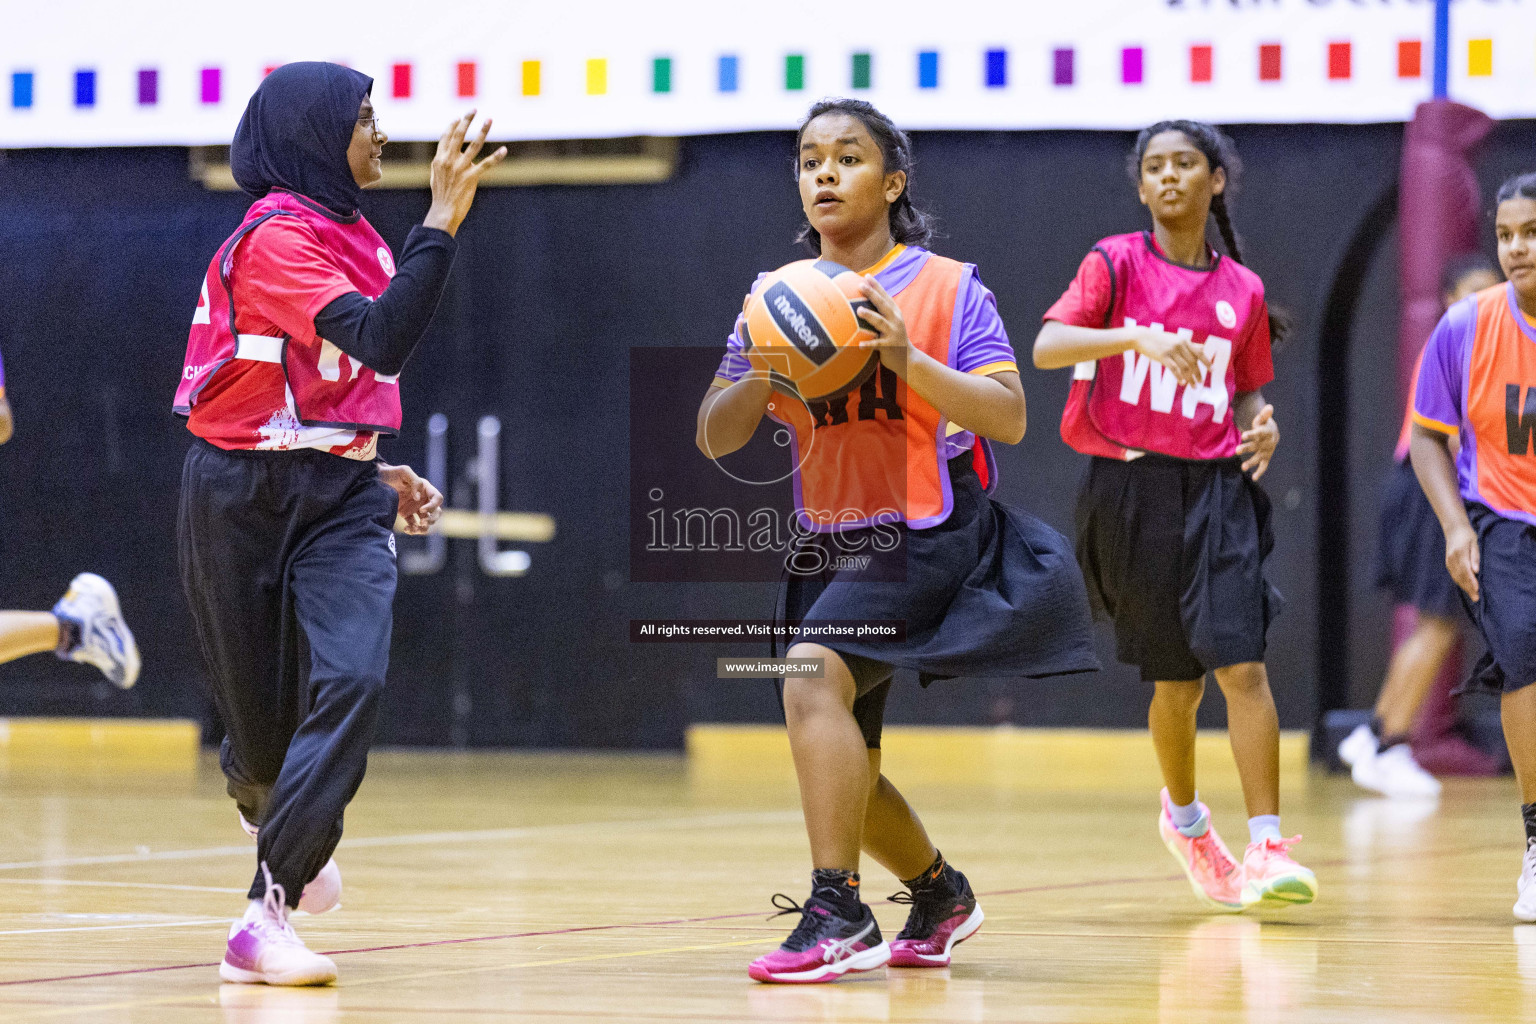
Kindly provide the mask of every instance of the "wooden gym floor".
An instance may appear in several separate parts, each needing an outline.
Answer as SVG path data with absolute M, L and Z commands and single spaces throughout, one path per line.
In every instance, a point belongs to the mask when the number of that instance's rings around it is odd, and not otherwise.
M 1284 820 L 1322 881 L 1318 905 L 1269 915 L 1213 916 L 1200 910 L 1154 832 L 1155 789 L 1108 779 L 1099 788 L 1039 789 L 1026 779 L 915 784 L 908 793 L 942 847 L 982 893 L 988 923 L 946 970 L 877 972 L 829 986 L 769 987 L 749 982 L 744 965 L 784 937 L 793 919 L 765 920 L 774 891 L 805 898 L 807 863 L 795 792 L 778 770 L 733 780 L 677 756 L 382 753 L 376 756 L 337 853 L 347 884 L 341 911 L 295 922 L 312 947 L 334 955 L 342 976 L 335 989 L 288 990 L 220 984 L 216 970 L 229 920 L 241 910 L 254 856 L 208 755 L 187 770 L 0 762 L 0 1021 L 292 1024 L 614 1020 L 631 1021 L 1447 1022 L 1536 1020 L 1536 926 L 1516 926 L 1510 915 L 1520 851 L 1514 788 L 1509 780 L 1451 782 L 1437 808 L 1363 798 L 1344 780 L 1313 775 L 1292 789 Z M 1233 846 L 1244 831 L 1240 800 L 1230 789 L 1205 794 Z M 881 868 L 865 866 L 866 893 L 877 899 L 898 888 Z M 888 937 L 900 930 L 905 907 L 875 904 Z

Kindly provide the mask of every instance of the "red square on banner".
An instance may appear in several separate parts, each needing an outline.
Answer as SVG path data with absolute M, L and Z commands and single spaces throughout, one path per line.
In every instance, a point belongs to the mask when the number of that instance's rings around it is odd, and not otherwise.
M 397 63 L 392 66 L 392 96 L 397 99 L 409 99 L 412 92 L 412 65 L 405 63 Z
M 1260 44 L 1259 51 L 1259 77 L 1261 81 L 1279 81 L 1282 76 L 1282 47 L 1279 43 Z
M 1351 78 L 1352 72 L 1352 51 L 1351 42 L 1330 42 L 1328 46 L 1328 77 L 1332 80 L 1347 80 Z
M 1189 52 L 1190 68 L 1190 81 L 1196 83 L 1208 83 L 1212 81 L 1213 75 L 1213 46 L 1206 44 L 1191 45 Z
M 457 66 L 457 96 L 462 97 L 473 97 L 476 93 L 476 73 L 477 67 L 474 62 L 460 62 Z
M 1398 44 L 1398 78 L 1413 79 L 1422 77 L 1422 43 L 1419 39 L 1412 40 L 1401 40 Z

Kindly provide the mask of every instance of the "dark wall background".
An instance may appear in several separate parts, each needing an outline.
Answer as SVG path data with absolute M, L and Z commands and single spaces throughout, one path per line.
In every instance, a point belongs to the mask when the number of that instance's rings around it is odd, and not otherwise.
M 532 546 L 533 570 L 520 580 L 480 575 L 469 542 L 454 542 L 449 566 L 437 576 L 402 578 L 382 743 L 642 747 L 678 746 L 688 721 L 768 720 L 777 714 L 771 686 L 714 680 L 713 657 L 755 648 L 629 643 L 629 618 L 770 616 L 772 585 L 629 582 L 629 351 L 632 346 L 719 346 L 755 273 L 799 257 L 791 242 L 799 217 L 783 133 L 688 138 L 676 178 L 662 185 L 485 190 L 464 229 L 454 278 L 431 330 L 401 380 L 408 416 L 404 436 L 382 446 L 387 459 L 420 463 L 428 414 L 448 414 L 457 505 L 469 503 L 462 466 L 473 453 L 475 419 L 492 412 L 504 421 L 502 507 L 551 512 L 560 528 L 554 543 Z M 0 714 L 206 715 L 198 660 L 174 566 L 174 505 L 187 435 L 169 409 L 200 277 L 212 252 L 240 219 L 247 200 L 192 184 L 181 149 L 13 151 L 0 157 L 0 336 L 18 436 L 0 450 L 0 606 L 48 608 L 74 572 L 90 567 L 116 582 L 146 657 L 141 685 L 121 694 L 77 668 L 38 657 L 0 667 Z M 1284 725 L 1309 727 L 1322 694 L 1364 698 L 1385 661 L 1384 606 L 1368 588 L 1377 500 L 1400 410 L 1390 386 L 1396 280 L 1390 239 L 1365 260 L 1345 257 L 1365 216 L 1395 182 L 1401 126 L 1234 128 L 1248 170 L 1234 211 L 1249 261 L 1298 325 L 1268 390 L 1284 430 L 1283 452 L 1264 482 L 1277 503 L 1276 580 L 1290 604 L 1272 632 L 1269 663 Z M 1002 498 L 1031 509 L 1067 533 L 1082 462 L 1055 435 L 1068 375 L 1033 371 L 1027 358 L 1037 322 L 1096 238 L 1145 224 L 1122 165 L 1131 137 L 1115 133 L 925 133 L 914 191 L 944 222 L 940 251 L 978 264 L 1011 329 L 1030 402 L 1030 434 L 1019 447 L 1001 450 Z M 1144 721 L 1146 692 L 1129 671 L 1113 666 L 1100 675 L 1037 684 L 961 680 L 921 692 L 907 679 L 890 701 L 890 721 L 1136 727 Z M 425 191 L 369 194 L 364 211 L 396 247 L 428 206 Z M 1531 153 L 1536 124 L 1503 124 L 1484 157 L 1489 186 Z M 691 415 L 708 379 L 686 379 L 638 399 Z M 1346 559 L 1319 566 L 1319 539 L 1343 530 Z M 1343 321 L 1328 299 L 1352 276 L 1361 294 Z M 1345 409 L 1323 409 L 1318 396 L 1343 394 Z M 1223 720 L 1214 687 L 1205 718 Z M 685 435 L 678 458 L 699 458 Z M 1114 664 L 1107 636 L 1099 657 Z

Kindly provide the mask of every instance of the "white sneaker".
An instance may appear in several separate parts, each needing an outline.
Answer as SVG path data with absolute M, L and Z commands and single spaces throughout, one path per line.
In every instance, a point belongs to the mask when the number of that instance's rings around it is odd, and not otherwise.
M 1394 798 L 1433 798 L 1438 796 L 1442 785 L 1416 762 L 1408 743 L 1398 743 L 1384 751 L 1356 762 L 1351 771 L 1355 782 L 1363 788 Z
M 58 653 L 60 658 L 97 667 L 114 685 L 124 689 L 132 687 L 137 680 L 141 663 L 140 653 L 131 632 L 123 619 L 115 590 L 107 580 L 93 573 L 81 573 L 73 579 L 67 592 L 52 609 L 54 615 L 74 625 L 77 639 L 73 646 Z
M 1536 922 L 1536 839 L 1528 840 L 1523 860 L 1521 873 L 1517 881 L 1518 898 L 1513 910 L 1514 915 L 1518 920 L 1529 923 Z
M 1338 751 L 1339 758 L 1346 766 L 1353 767 L 1359 762 L 1374 756 L 1379 749 L 1379 740 L 1368 723 L 1362 723 L 1353 730 L 1340 744 Z
M 252 902 L 243 918 L 231 926 L 225 955 L 219 969 L 220 978 L 228 982 L 294 986 L 330 984 L 336 980 L 337 970 L 333 961 L 308 949 L 292 928 L 282 886 L 270 883 L 270 875 L 267 890 L 262 902 Z
M 341 908 L 342 879 L 338 864 L 331 857 L 316 876 L 304 887 L 297 909 L 311 915 L 321 914 Z M 260 831 L 237 808 L 237 813 L 242 829 L 255 841 Z

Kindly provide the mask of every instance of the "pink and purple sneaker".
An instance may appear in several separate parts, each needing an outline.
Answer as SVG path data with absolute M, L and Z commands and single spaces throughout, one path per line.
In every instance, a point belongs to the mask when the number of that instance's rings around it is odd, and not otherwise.
M 773 983 L 820 983 L 834 981 L 845 974 L 876 970 L 891 961 L 892 947 L 883 940 L 872 911 L 861 903 L 859 919 L 847 919 L 830 903 L 814 896 L 802 906 L 782 894 L 775 894 L 772 902 L 784 913 L 801 913 L 801 921 L 778 950 L 754 960 L 749 967 L 749 976 L 757 981 Z
M 228 938 L 225 956 L 219 968 L 220 978 L 227 982 L 289 986 L 325 985 L 336 981 L 337 971 L 333 961 L 308 949 L 292 928 L 282 886 L 272 883 L 268 873 L 266 893 L 261 901 L 252 901 L 243 918 L 232 925 Z
M 903 929 L 892 943 L 890 966 L 915 968 L 944 967 L 950 964 L 953 947 L 973 935 L 980 929 L 985 917 L 965 876 L 957 871 L 953 873 L 958 882 L 958 892 L 944 891 L 929 893 L 901 892 L 889 897 L 890 902 L 910 904 L 912 908 Z

